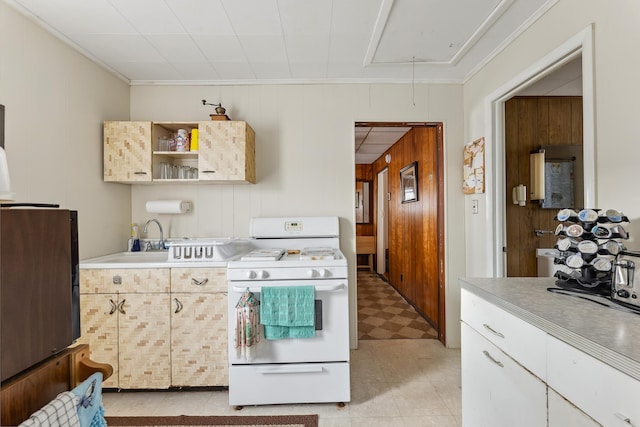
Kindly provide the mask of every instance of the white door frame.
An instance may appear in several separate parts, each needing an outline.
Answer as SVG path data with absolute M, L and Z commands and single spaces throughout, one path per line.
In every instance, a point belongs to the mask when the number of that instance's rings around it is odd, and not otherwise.
M 595 124 L 593 34 L 593 25 L 590 25 L 495 91 L 486 98 L 485 109 L 488 113 L 486 126 L 489 141 L 495 141 L 495 148 L 493 152 L 493 201 L 488 193 L 487 203 L 494 206 L 494 213 L 492 225 L 494 238 L 493 257 L 493 277 L 506 277 L 506 255 L 503 249 L 506 245 L 506 225 L 505 158 L 505 129 L 504 104 L 520 90 L 534 83 L 577 57 L 582 56 L 583 121 L 584 198 L 585 207 L 597 207 L 596 198 L 595 173 Z
M 381 171 L 377 173 L 377 192 L 376 245 L 376 273 L 383 274 L 387 271 L 386 260 L 386 251 L 388 239 L 388 167 L 386 167 Z

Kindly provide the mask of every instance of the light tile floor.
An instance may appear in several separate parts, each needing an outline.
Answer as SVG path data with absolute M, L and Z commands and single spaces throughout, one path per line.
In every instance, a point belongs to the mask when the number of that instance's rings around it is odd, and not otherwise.
M 396 339 L 392 340 L 368 340 L 359 342 L 359 349 L 351 351 L 351 401 L 343 409 L 334 404 L 305 404 L 250 406 L 238 411 L 228 406 L 228 391 L 199 391 L 105 392 L 103 398 L 106 414 L 112 416 L 189 415 L 258 415 L 319 414 L 320 427 L 340 426 L 365 427 L 394 426 L 434 426 L 445 427 L 461 425 L 460 349 L 446 349 L 439 341 L 432 339 Z

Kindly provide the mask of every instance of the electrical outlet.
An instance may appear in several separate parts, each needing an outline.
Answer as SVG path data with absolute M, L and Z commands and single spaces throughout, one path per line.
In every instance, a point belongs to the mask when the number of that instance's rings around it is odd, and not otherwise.
M 473 199 L 471 202 L 471 213 L 474 214 L 478 214 L 478 201 L 477 199 Z

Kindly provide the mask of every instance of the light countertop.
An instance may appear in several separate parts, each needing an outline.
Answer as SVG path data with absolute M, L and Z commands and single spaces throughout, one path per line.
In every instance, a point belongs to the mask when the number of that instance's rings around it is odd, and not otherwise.
M 229 261 L 238 257 L 220 261 L 206 260 L 180 261 L 168 261 L 168 252 L 164 252 L 122 252 L 89 259 L 81 260 L 79 264 L 80 269 L 134 269 L 155 268 L 215 268 L 217 267 L 226 268 Z
M 640 381 L 640 314 L 629 311 L 609 301 L 611 308 L 576 296 L 549 292 L 546 288 L 556 288 L 554 278 L 460 278 L 461 289 L 466 289 L 551 335 Z M 603 302 L 607 300 L 597 299 Z

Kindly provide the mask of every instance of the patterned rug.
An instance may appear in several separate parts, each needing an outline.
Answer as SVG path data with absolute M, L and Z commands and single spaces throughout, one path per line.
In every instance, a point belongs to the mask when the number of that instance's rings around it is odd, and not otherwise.
M 376 273 L 367 271 L 358 271 L 357 280 L 358 322 L 358 338 L 362 340 L 371 339 L 438 339 L 437 331 L 388 283 L 382 279 Z
M 106 417 L 107 425 L 114 426 L 173 427 L 206 427 L 217 426 L 221 427 L 242 426 L 265 427 L 318 427 L 318 415 L 294 415 L 272 416 L 186 416 L 151 417 Z

